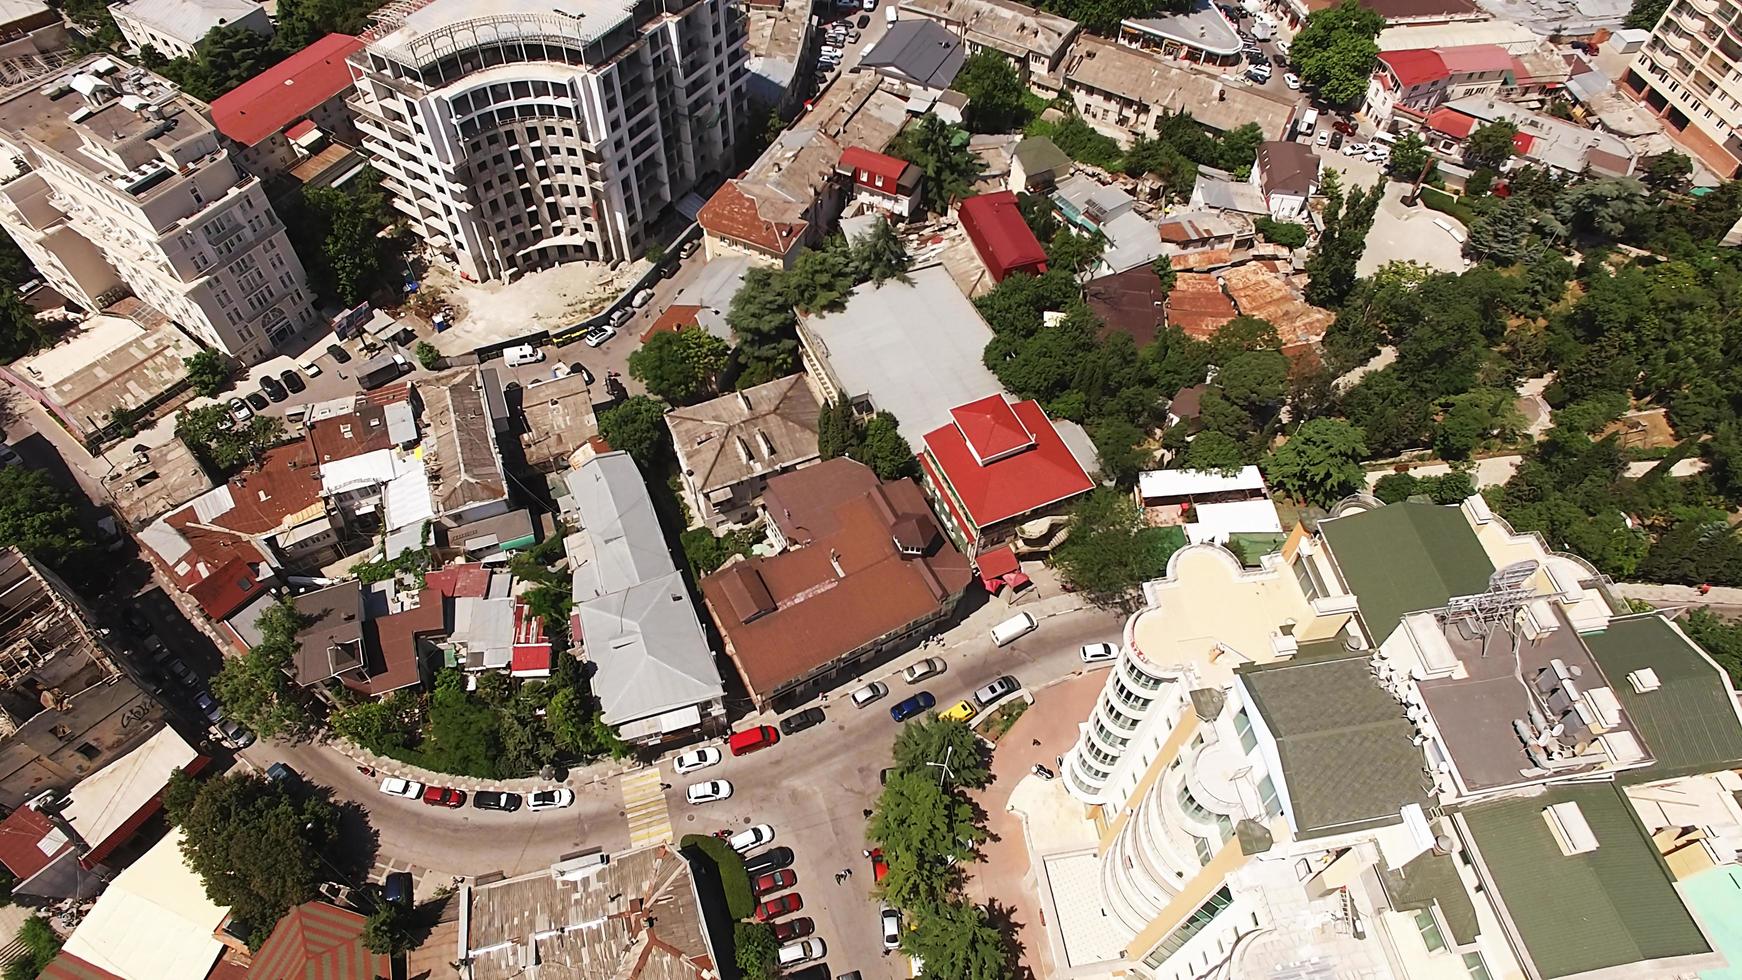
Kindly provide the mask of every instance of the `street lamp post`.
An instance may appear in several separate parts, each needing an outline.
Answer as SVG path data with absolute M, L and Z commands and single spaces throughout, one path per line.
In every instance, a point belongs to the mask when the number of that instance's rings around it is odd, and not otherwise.
M 953 754 L 953 745 L 946 747 L 946 755 L 943 762 L 926 762 L 927 766 L 935 767 L 940 769 L 940 789 L 944 786 L 945 778 L 952 773 L 950 764 L 950 760 Z

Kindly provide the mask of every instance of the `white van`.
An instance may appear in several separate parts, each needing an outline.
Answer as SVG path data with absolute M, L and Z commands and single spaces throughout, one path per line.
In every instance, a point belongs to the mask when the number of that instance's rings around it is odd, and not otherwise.
M 506 366 L 514 368 L 536 363 L 543 361 L 545 356 L 543 351 L 529 344 L 524 344 L 509 348 L 504 351 L 504 358 Z
M 1297 122 L 1297 133 L 1311 136 L 1316 128 L 1319 117 L 1318 109 L 1309 107 L 1299 118 Z
M 887 25 L 892 25 L 898 22 L 898 12 L 895 4 L 893 2 L 885 11 Z
M 990 635 L 995 645 L 1001 647 L 1037 629 L 1037 622 L 1030 614 L 1023 612 L 1000 623 L 991 628 Z

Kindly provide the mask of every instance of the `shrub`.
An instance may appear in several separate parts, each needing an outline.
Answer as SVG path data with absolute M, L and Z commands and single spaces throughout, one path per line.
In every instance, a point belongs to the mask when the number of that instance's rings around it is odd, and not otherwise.
M 1273 220 L 1267 217 L 1258 217 L 1253 224 L 1259 236 L 1275 244 L 1293 248 L 1303 247 L 1308 241 L 1308 232 L 1305 226 L 1295 222 Z
M 756 905 L 744 859 L 723 840 L 707 835 L 685 835 L 680 841 L 680 850 L 691 860 L 706 860 L 716 869 L 729 913 L 733 919 L 746 919 L 754 913 Z

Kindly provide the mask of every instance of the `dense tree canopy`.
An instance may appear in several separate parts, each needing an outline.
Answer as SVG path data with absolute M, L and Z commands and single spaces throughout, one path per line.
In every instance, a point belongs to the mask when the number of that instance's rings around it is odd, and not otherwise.
M 34 559 L 57 568 L 84 556 L 89 548 L 72 497 L 43 471 L 22 465 L 0 467 L 0 547 L 12 546 Z
M 915 163 L 923 173 L 922 196 L 925 207 L 934 214 L 946 213 L 952 202 L 967 196 L 982 169 L 980 161 L 969 149 L 967 131 L 945 122 L 934 114 L 928 113 L 915 122 L 907 125 L 887 147 L 888 154 Z
M 1384 17 L 1352 0 L 1344 0 L 1339 5 L 1311 13 L 1290 47 L 1291 63 L 1303 81 L 1312 86 L 1320 98 L 1333 104 L 1352 104 L 1365 94 L 1369 78 L 1377 63 L 1378 48 L 1375 40 L 1384 26 Z
M 1055 549 L 1052 559 L 1067 583 L 1096 603 L 1115 609 L 1131 609 L 1137 601 L 1137 590 L 1141 583 L 1162 576 L 1173 553 L 1187 542 L 1178 527 L 1154 527 L 1146 524 L 1129 494 L 1109 489 L 1096 489 L 1080 500 L 1071 512 L 1068 538 Z
M 1339 420 L 1320 418 L 1305 422 L 1286 443 L 1271 453 L 1265 465 L 1265 475 L 1276 488 L 1297 498 L 1328 508 L 1343 497 L 1363 489 L 1363 473 L 1360 463 L 1368 456 L 1362 431 Z
M 1012 62 L 1000 52 L 991 48 L 983 48 L 966 59 L 950 86 L 970 98 L 966 121 L 971 130 L 978 133 L 1003 133 L 1017 129 L 1026 120 L 1027 110 L 1025 103 L 1026 89 Z
M 311 287 L 318 296 L 348 307 L 362 301 L 387 285 L 388 268 L 396 245 L 381 232 L 394 221 L 392 209 L 379 186 L 379 173 L 371 170 L 339 187 L 305 187 L 285 205 L 284 220 L 298 255 L 303 259 Z
M 657 333 L 629 355 L 628 364 L 630 375 L 643 382 L 651 394 L 675 405 L 686 405 L 707 399 L 718 393 L 718 382 L 728 363 L 731 348 L 724 341 L 699 328 L 693 328 Z
M 659 402 L 646 396 L 633 396 L 598 413 L 600 432 L 613 449 L 625 450 L 647 471 L 652 471 L 671 451 L 669 432 L 664 423 L 666 407 Z

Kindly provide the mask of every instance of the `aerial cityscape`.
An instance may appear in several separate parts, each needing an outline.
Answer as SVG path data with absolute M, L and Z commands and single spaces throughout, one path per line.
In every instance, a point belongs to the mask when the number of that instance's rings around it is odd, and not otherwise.
M 3 0 L 0 37 L 0 979 L 97 980 L 1742 980 L 1742 0 L 619 0 Z

